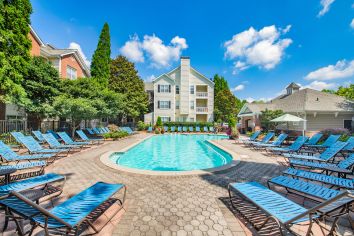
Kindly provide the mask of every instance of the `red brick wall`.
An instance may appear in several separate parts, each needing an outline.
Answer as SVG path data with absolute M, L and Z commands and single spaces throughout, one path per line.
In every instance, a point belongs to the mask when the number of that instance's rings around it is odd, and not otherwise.
M 77 71 L 77 78 L 84 77 L 86 77 L 82 68 L 72 53 L 71 55 L 67 55 L 62 57 L 61 62 L 61 77 L 66 78 L 67 78 L 66 71 L 67 66 L 69 66 L 76 69 Z
M 32 43 L 31 52 L 30 51 L 31 55 L 32 56 L 40 56 L 40 43 L 35 39 L 31 33 L 29 33 L 29 39 L 30 39 Z

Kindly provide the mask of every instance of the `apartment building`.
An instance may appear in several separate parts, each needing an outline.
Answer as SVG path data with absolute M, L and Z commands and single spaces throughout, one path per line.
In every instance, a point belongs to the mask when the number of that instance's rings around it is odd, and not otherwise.
M 180 66 L 167 73 L 161 75 L 155 79 L 152 83 L 145 86 L 147 91 L 153 99 L 153 111 L 150 113 L 145 115 L 145 123 L 155 123 L 158 117 L 160 116 L 163 122 L 174 121 L 197 122 L 213 122 L 214 94 L 214 83 L 191 66 L 189 57 L 181 57 L 181 61 Z

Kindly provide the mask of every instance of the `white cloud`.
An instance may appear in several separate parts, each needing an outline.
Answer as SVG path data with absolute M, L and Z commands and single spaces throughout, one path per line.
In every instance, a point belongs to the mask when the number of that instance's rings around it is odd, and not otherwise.
M 137 35 L 134 35 L 130 40 L 126 42 L 122 48 L 120 50 L 121 54 L 126 57 L 130 60 L 134 62 L 144 62 L 144 56 L 141 44 Z
M 159 68 L 166 66 L 170 66 L 170 63 L 179 59 L 183 50 L 187 48 L 188 46 L 185 39 L 178 36 L 175 36 L 171 41 L 171 45 L 165 45 L 161 39 L 154 35 L 150 36 L 145 34 L 142 44 L 142 48 L 144 49 L 151 61 L 152 66 Z
M 151 82 L 156 79 L 155 75 L 150 75 L 152 76 L 148 76 L 145 80 L 147 82 Z
M 82 50 L 81 46 L 77 43 L 75 42 L 71 42 L 69 45 L 69 49 L 76 49 L 83 59 L 86 65 L 89 66 L 90 64 L 90 62 L 85 55 Z
M 354 60 L 348 62 L 345 60 L 340 60 L 334 65 L 329 65 L 325 67 L 320 68 L 306 75 L 305 79 L 310 80 L 329 80 L 349 77 L 354 75 Z
M 302 87 L 303 88 L 308 88 L 321 91 L 321 90 L 326 89 L 333 89 L 337 87 L 338 87 L 336 83 L 329 83 L 322 81 L 318 81 L 316 80 L 307 85 Z
M 256 99 L 252 97 L 249 97 L 245 99 L 248 103 L 253 103 L 251 102 L 258 101 L 268 102 L 272 99 L 270 98 L 262 98 Z
M 285 54 L 285 50 L 293 41 L 289 38 L 280 39 L 280 37 L 290 31 L 291 25 L 288 25 L 285 29 L 277 28 L 274 25 L 265 27 L 258 31 L 251 27 L 249 29 L 235 35 L 229 40 L 224 43 L 225 50 L 225 58 L 235 60 L 234 65 L 234 73 L 247 69 L 252 66 L 257 66 L 268 70 L 274 68 L 281 60 Z
M 154 35 L 145 35 L 141 42 L 136 34 L 128 41 L 124 45 L 120 50 L 123 55 L 134 62 L 145 62 L 145 55 L 147 55 L 151 62 L 152 66 L 157 68 L 166 67 L 170 66 L 171 62 L 178 60 L 181 55 L 182 51 L 188 47 L 186 40 L 187 39 L 176 36 L 169 42 L 171 43 L 166 46 L 160 38 Z
M 331 4 L 336 0 L 321 0 L 320 3 L 322 7 L 321 11 L 318 13 L 318 17 L 320 17 L 327 13 L 330 9 Z
M 248 103 L 253 103 L 251 102 L 255 101 L 255 99 L 251 97 L 249 97 L 245 99 Z
M 353 18 L 350 24 L 350 26 L 353 30 L 354 28 L 354 18 Z
M 239 85 L 238 85 L 234 88 L 230 90 L 232 91 L 240 91 L 244 89 L 245 87 L 245 85 L 241 84 Z

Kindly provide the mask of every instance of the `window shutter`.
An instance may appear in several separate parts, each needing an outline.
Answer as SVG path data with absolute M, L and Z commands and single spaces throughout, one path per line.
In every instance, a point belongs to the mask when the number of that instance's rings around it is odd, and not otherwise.
M 160 85 L 158 85 L 158 92 L 160 92 Z
M 171 108 L 171 101 L 169 101 L 169 108 Z
M 171 85 L 169 85 L 169 94 L 171 91 Z
M 156 102 L 158 103 L 158 108 L 160 108 L 160 101 Z

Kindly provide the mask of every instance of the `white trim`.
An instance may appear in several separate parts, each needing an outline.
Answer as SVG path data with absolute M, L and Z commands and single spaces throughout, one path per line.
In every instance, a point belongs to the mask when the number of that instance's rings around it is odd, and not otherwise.
M 35 31 L 31 25 L 29 25 L 30 29 L 30 33 L 33 33 L 34 38 L 40 43 L 40 46 L 44 46 L 45 44 L 44 43 Z

